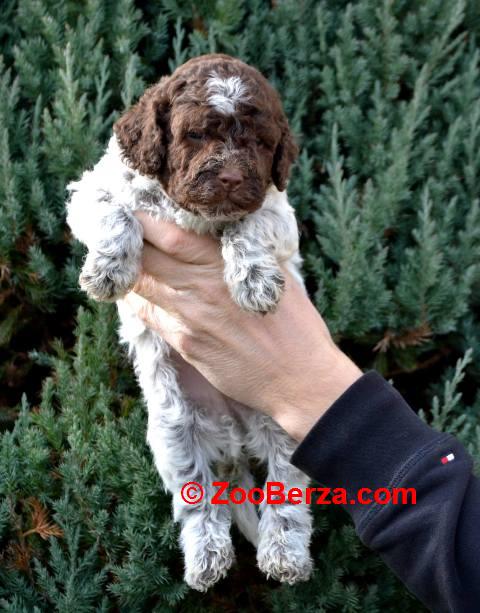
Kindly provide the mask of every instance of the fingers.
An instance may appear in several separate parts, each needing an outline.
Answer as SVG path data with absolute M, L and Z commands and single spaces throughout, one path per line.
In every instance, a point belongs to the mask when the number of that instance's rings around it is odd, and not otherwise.
M 166 312 L 178 316 L 186 310 L 185 306 L 192 299 L 188 291 L 179 291 L 160 281 L 154 277 L 145 273 L 141 273 L 138 278 L 132 291 L 150 303 L 153 309 L 158 306 Z M 145 305 L 145 309 L 150 308 Z
M 148 275 L 155 277 L 158 280 L 178 290 L 191 288 L 199 284 L 200 281 L 205 282 L 207 278 L 213 280 L 217 278 L 219 282 L 223 282 L 223 268 L 215 265 L 185 263 L 159 250 L 155 247 L 148 243 L 144 243 L 142 259 L 142 271 Z
M 195 360 L 195 354 L 199 354 L 198 350 L 201 345 L 198 335 L 189 328 L 182 319 L 145 299 L 141 296 L 132 291 L 125 296 L 124 300 L 132 310 L 148 328 L 160 334 L 162 338 L 188 361 Z
M 184 332 L 184 327 L 177 318 L 157 305 L 154 304 L 132 290 L 125 296 L 124 300 L 147 327 L 159 333 L 163 339 L 173 346 L 177 345 L 177 340 Z
M 179 261 L 173 257 L 161 251 L 149 243 L 145 242 L 142 257 L 142 272 L 154 277 L 160 281 L 171 284 L 176 288 L 178 280 L 187 275 L 192 266 Z
M 165 254 L 149 244 L 145 242 L 142 260 L 142 271 L 138 278 L 133 290 L 151 301 L 165 308 L 177 307 L 187 301 L 194 303 L 211 303 L 214 297 L 220 298 L 226 292 L 223 276 L 223 267 L 187 264 Z M 168 300 L 168 305 L 163 301 Z
M 213 237 L 204 235 L 198 235 L 192 232 L 188 232 L 180 228 L 173 223 L 155 219 L 150 215 L 142 211 L 138 211 L 134 214 L 142 224 L 144 231 L 144 238 L 155 247 L 161 251 L 174 258 L 187 263 L 200 264 L 204 264 L 215 263 L 220 257 L 220 250 L 218 242 Z
M 137 279 L 132 291 L 146 300 L 152 303 L 158 304 L 158 300 L 159 284 L 153 276 L 146 273 L 142 272 Z

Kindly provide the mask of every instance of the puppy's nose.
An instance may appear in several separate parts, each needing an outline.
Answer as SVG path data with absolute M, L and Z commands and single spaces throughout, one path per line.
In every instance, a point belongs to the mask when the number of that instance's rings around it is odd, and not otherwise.
M 243 175 L 239 169 L 233 168 L 223 168 L 218 175 L 219 180 L 227 191 L 233 191 L 237 189 L 242 183 L 244 179 Z

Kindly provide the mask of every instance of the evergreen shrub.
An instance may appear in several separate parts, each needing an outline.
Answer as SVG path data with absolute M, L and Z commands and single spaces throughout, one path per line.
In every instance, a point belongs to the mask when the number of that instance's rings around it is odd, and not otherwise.
M 76 287 L 83 250 L 67 233 L 64 214 L 65 184 L 98 159 L 117 114 L 139 96 L 145 86 L 195 55 L 221 50 L 256 65 L 279 90 L 302 152 L 290 178 L 289 195 L 299 218 L 308 289 L 340 345 L 363 369 L 376 368 L 395 385 L 434 427 L 454 433 L 480 460 L 480 308 L 480 83 L 479 64 L 480 6 L 476 0 L 237 0 L 84 0 L 3 0 L 0 31 L 0 393 L 0 609 L 8 612 L 167 611 L 418 611 L 422 609 L 377 557 L 362 546 L 347 516 L 337 508 L 315 509 L 315 532 L 312 548 L 316 569 L 310 582 L 292 588 L 268 581 L 256 569 L 253 549 L 235 533 L 238 561 L 227 578 L 203 596 L 190 591 L 182 581 L 182 564 L 168 496 L 163 492 L 145 441 L 145 411 L 130 368 L 116 341 L 115 307 L 87 303 Z

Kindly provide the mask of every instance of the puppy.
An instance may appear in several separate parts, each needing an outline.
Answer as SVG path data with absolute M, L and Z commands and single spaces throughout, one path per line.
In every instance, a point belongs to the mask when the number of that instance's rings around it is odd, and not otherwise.
M 231 519 L 257 548 L 258 567 L 269 577 L 291 584 L 308 579 L 312 566 L 309 550 L 312 522 L 307 504 L 255 505 L 248 502 L 237 505 L 216 505 L 209 503 L 215 491 L 211 483 L 221 478 L 248 490 L 255 485 L 246 460 L 253 456 L 268 466 L 267 481 L 283 482 L 286 488 L 307 486 L 307 478 L 288 462 L 296 444 L 272 419 L 222 396 L 156 333 L 148 329 L 122 299 L 135 283 L 140 271 L 143 242 L 142 226 L 133 214 L 138 209 L 198 233 L 211 233 L 220 238 L 224 264 L 224 276 L 233 300 L 243 309 L 264 314 L 274 310 L 285 286 L 280 263 L 301 283 L 297 222 L 285 192 L 289 170 L 297 150 L 277 93 L 257 70 L 230 56 L 215 54 L 192 59 L 145 91 L 141 99 L 118 120 L 104 155 L 92 170 L 85 171 L 79 181 L 70 183 L 67 221 L 74 235 L 89 248 L 80 277 L 81 287 L 96 301 L 118 301 L 121 340 L 128 345 L 148 409 L 147 439 L 164 486 L 173 494 L 173 516 L 181 525 L 180 541 L 185 561 L 185 581 L 193 588 L 204 592 L 225 574 L 235 560 L 230 533 Z M 184 503 L 180 490 L 186 482 L 198 482 L 206 489 L 202 501 L 194 506 Z

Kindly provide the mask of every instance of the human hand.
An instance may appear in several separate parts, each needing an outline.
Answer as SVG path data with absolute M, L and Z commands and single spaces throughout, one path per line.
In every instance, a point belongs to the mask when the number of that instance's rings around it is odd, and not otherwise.
M 155 330 L 222 393 L 244 404 L 269 414 L 295 439 L 302 440 L 313 425 L 331 405 L 362 373 L 334 343 L 323 320 L 298 283 L 285 271 L 286 282 L 285 291 L 276 312 L 265 315 L 243 311 L 233 302 L 223 279 L 223 264 L 218 243 L 212 237 L 195 235 L 167 222 L 155 220 L 147 214 L 139 212 L 137 216 L 144 228 L 145 243 L 142 274 L 126 300 L 147 326 Z

